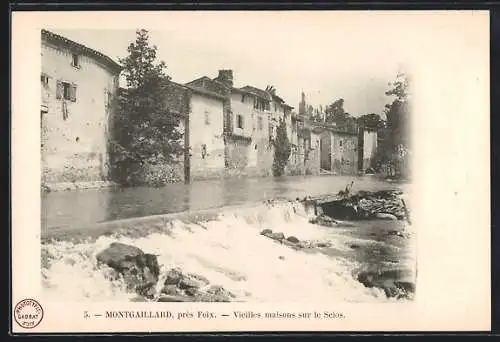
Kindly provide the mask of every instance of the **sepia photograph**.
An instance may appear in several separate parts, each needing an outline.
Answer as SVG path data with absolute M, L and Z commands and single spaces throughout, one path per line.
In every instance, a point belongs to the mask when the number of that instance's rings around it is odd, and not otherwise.
M 319 41 L 297 44 L 279 42 L 279 32 L 271 32 L 265 40 L 242 28 L 223 37 L 206 32 L 202 42 L 183 38 L 183 32 L 136 30 L 124 31 L 62 30 L 45 28 L 41 32 L 41 103 L 42 267 L 43 289 L 59 298 L 84 300 L 168 301 L 301 301 L 339 299 L 351 302 L 412 300 L 416 289 L 416 267 L 412 252 L 411 206 L 409 195 L 411 146 L 408 126 L 411 114 L 411 70 L 401 70 L 397 60 L 388 59 L 377 72 L 364 65 L 365 53 L 344 51 L 345 56 L 335 60 L 318 46 L 314 62 L 294 59 L 294 49 L 309 49 Z M 276 68 L 276 63 L 286 64 L 286 68 Z
M 22 62 L 32 79 L 37 72 L 41 79 L 26 89 L 33 91 L 27 116 L 27 98 L 17 97 L 18 121 L 23 130 L 26 151 L 17 153 L 17 207 L 38 208 L 40 215 L 17 212 L 13 226 L 14 320 L 21 329 L 50 329 L 66 318 L 62 331 L 93 330 L 116 331 L 119 320 L 126 332 L 137 328 L 123 320 L 136 319 L 144 330 L 162 327 L 161 319 L 175 319 L 180 330 L 247 329 L 250 321 L 262 321 L 261 329 L 363 329 L 446 326 L 463 321 L 463 327 L 476 327 L 489 304 L 478 294 L 489 294 L 485 276 L 489 269 L 482 257 L 489 256 L 489 214 L 474 207 L 486 198 L 488 105 L 488 56 L 487 16 L 471 12 L 447 16 L 367 11 L 177 12 L 160 11 L 148 13 L 48 13 L 34 18 L 25 39 L 32 50 L 20 47 L 22 35 L 18 28 L 18 73 L 24 73 L 19 57 L 30 54 L 33 64 Z M 477 319 L 475 323 L 446 312 L 458 297 Z M 13 80 L 18 95 L 22 82 L 19 76 Z M 463 121 L 474 105 L 475 119 Z M 40 107 L 39 127 L 32 115 Z M 471 224 L 478 228 L 474 235 L 467 231 Z M 466 256 L 459 245 L 468 241 Z M 470 19 L 468 28 L 460 24 Z

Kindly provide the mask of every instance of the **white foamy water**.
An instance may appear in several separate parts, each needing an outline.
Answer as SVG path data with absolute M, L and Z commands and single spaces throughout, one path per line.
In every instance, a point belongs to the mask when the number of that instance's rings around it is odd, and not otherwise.
M 110 270 L 97 265 L 95 256 L 112 242 L 117 241 L 139 247 L 145 252 L 157 255 L 161 274 L 157 287 L 160 291 L 167 269 L 178 267 L 184 271 L 203 275 L 213 284 L 221 285 L 236 295 L 238 300 L 246 302 L 309 302 L 338 301 L 361 302 L 388 301 L 382 290 L 367 288 L 353 278 L 353 271 L 361 266 L 355 262 L 343 257 L 294 250 L 286 245 L 281 245 L 259 234 L 262 229 L 268 228 L 302 240 L 330 241 L 337 250 L 344 250 L 347 237 L 335 232 L 335 228 L 320 227 L 309 223 L 307 215 L 302 207 L 292 202 L 271 207 L 264 206 L 221 213 L 216 220 L 188 224 L 175 220 L 169 233 L 156 233 L 138 238 L 123 236 L 102 236 L 90 243 L 56 242 L 43 245 L 42 252 L 50 261 L 42 270 L 45 290 L 54 300 L 97 301 L 129 301 L 138 296 L 124 290 L 123 283 L 110 281 Z

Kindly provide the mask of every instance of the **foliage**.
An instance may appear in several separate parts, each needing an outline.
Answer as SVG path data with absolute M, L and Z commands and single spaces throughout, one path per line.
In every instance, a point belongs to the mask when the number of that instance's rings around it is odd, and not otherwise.
M 284 120 L 280 119 L 279 125 L 278 125 L 276 133 L 276 138 L 274 142 L 274 147 L 273 174 L 275 176 L 280 176 L 284 174 L 284 171 L 290 157 L 291 151 L 291 146 L 288 138 L 286 126 L 286 122 Z
M 410 116 L 410 106 L 409 79 L 407 75 L 399 73 L 394 82 L 390 84 L 391 88 L 385 94 L 392 98 L 392 102 L 386 105 L 385 111 L 386 117 L 386 128 L 383 139 L 383 143 L 377 156 L 378 162 L 390 168 L 389 174 L 403 177 L 407 175 L 410 144 L 409 132 Z
M 123 66 L 123 73 L 127 87 L 121 93 L 116 117 L 114 137 L 115 146 L 112 158 L 115 169 L 115 179 L 121 183 L 142 183 L 140 174 L 146 164 L 155 165 L 161 162 L 173 162 L 182 152 L 181 140 L 182 136 L 178 129 L 180 121 L 178 117 L 170 114 L 161 100 L 164 96 L 170 77 L 165 74 L 166 65 L 163 61 L 157 62 L 157 46 L 150 46 L 148 31 L 144 30 L 136 30 L 136 41 L 131 43 L 128 48 L 128 56 L 119 60 Z
M 357 118 L 357 122 L 360 127 L 370 130 L 377 131 L 382 128 L 384 127 L 384 122 L 378 114 L 372 113 L 370 114 L 363 115 Z
M 346 113 L 343 106 L 344 106 L 344 99 L 338 99 L 331 104 L 326 107 L 325 112 L 326 116 L 325 121 L 328 123 L 334 123 L 338 126 L 341 126 L 345 124 L 347 120 L 350 116 L 349 113 Z

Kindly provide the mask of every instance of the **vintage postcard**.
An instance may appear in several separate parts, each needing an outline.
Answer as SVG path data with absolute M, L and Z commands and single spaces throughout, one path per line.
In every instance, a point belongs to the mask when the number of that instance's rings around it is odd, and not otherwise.
M 487 11 L 241 11 L 75 12 L 13 12 L 12 21 L 12 329 L 13 333 L 134 332 L 341 331 L 485 331 L 490 330 L 489 16 Z

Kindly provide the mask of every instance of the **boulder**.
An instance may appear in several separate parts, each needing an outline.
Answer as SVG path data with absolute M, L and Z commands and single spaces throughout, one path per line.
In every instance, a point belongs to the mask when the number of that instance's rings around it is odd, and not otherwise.
M 204 276 L 192 273 L 188 273 L 187 276 L 194 280 L 205 285 L 207 285 L 209 284 L 209 280 L 205 277 Z
M 320 215 L 316 217 L 311 219 L 309 222 L 309 223 L 316 224 L 323 226 L 332 227 L 336 225 L 338 223 L 334 219 L 325 215 Z
M 140 255 L 142 255 L 145 253 L 139 248 L 134 246 L 123 244 L 124 243 L 113 242 L 110 246 L 99 253 L 96 257 L 97 261 L 105 264 L 112 268 L 118 268 L 121 264 L 126 258 L 134 258 Z
M 407 299 L 411 299 L 415 292 L 415 286 L 412 274 L 409 270 L 390 270 L 382 272 L 361 272 L 356 279 L 366 287 L 371 288 L 375 287 L 382 289 L 388 298 L 393 298 L 399 299 L 403 298 Z
M 273 233 L 271 229 L 265 229 L 263 230 L 262 230 L 260 234 L 263 235 L 267 236 L 268 235 L 269 235 Z
M 110 267 L 122 276 L 128 288 L 135 291 L 139 294 L 149 298 L 153 297 L 155 292 L 154 285 L 158 282 L 159 274 L 159 267 L 156 255 L 145 253 L 137 247 L 120 243 L 114 242 L 107 248 L 101 252 L 96 257 L 97 261 Z
M 289 236 L 286 240 L 293 243 L 297 243 L 301 241 L 300 240 L 294 236 Z
M 398 220 L 398 218 L 394 215 L 389 213 L 385 213 L 381 212 L 382 213 L 378 213 L 374 214 L 374 218 L 382 220 Z
M 166 280 L 165 281 L 165 285 L 178 285 L 183 276 L 181 271 L 179 269 L 173 268 L 175 269 L 170 269 L 167 274 Z
M 161 292 L 164 294 L 169 295 L 178 295 L 181 293 L 176 285 L 165 285 L 162 290 Z
M 279 241 L 281 241 L 285 239 L 285 235 L 281 232 L 277 233 L 273 233 L 263 235 L 265 236 L 272 239 Z
M 198 288 L 201 286 L 200 282 L 197 281 L 193 279 L 187 277 L 183 277 L 178 284 L 178 286 L 179 288 L 184 290 L 194 288 Z
M 227 290 L 223 287 L 219 285 L 211 285 L 206 291 L 206 293 L 210 294 L 217 295 L 225 296 L 234 298 L 235 296 L 234 294 Z
M 198 294 L 195 298 L 196 301 L 199 302 L 229 302 L 232 300 L 228 297 L 223 295 L 211 294 L 205 293 L 201 293 L 203 294 Z

